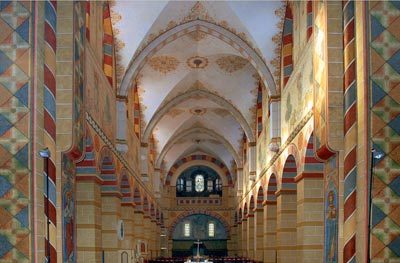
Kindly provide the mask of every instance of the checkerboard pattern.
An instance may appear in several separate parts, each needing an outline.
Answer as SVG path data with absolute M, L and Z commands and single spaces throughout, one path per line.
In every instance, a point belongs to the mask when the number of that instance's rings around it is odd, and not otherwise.
M 378 1 L 369 3 L 370 39 L 370 68 L 371 76 L 370 80 L 371 102 L 371 128 L 372 140 L 374 149 L 372 199 L 371 250 L 372 262 L 398 262 L 400 255 L 400 131 L 400 14 L 400 1 Z
M 31 42 L 32 20 L 31 12 L 33 3 L 16 1 L 0 1 L 0 8 L 0 262 L 30 262 L 31 252 L 30 234 L 31 230 L 30 217 L 30 185 L 31 181 L 30 152 L 30 135 L 31 113 L 30 96 L 31 80 L 30 76 L 32 61 Z

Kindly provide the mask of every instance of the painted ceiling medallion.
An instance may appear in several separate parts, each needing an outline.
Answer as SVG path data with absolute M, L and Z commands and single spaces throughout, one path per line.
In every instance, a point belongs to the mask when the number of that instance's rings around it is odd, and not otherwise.
M 190 109 L 190 112 L 191 114 L 200 116 L 205 114 L 207 110 L 204 108 L 194 108 Z
M 202 40 L 206 37 L 206 33 L 202 31 L 198 30 L 194 30 L 196 31 L 193 31 L 188 34 L 190 38 L 197 42 L 201 41 Z
M 190 68 L 197 69 L 201 69 L 205 68 L 208 64 L 208 59 L 204 57 L 196 56 L 192 57 L 191 56 L 188 60 L 187 58 L 187 64 Z
M 149 63 L 153 70 L 160 72 L 164 74 L 171 72 L 176 70 L 179 64 L 179 62 L 175 57 L 169 56 L 156 56 L 158 57 L 154 57 L 149 60 Z
M 232 73 L 239 70 L 243 68 L 247 65 L 248 61 L 245 59 L 241 57 L 233 55 L 227 55 L 229 56 L 224 56 L 217 59 L 216 62 L 220 69 L 227 72 L 228 73 Z

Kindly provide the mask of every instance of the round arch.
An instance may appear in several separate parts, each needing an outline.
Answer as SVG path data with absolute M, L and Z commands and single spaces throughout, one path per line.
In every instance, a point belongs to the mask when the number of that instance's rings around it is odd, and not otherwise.
M 131 86 L 132 82 L 136 77 L 138 73 L 149 56 L 159 49 L 160 49 L 160 45 L 165 45 L 170 42 L 173 41 L 183 35 L 199 29 L 205 33 L 210 34 L 216 34 L 216 36 L 224 41 L 240 52 L 255 68 L 263 81 L 264 87 L 266 87 L 270 96 L 275 96 L 279 94 L 279 92 L 277 88 L 272 74 L 265 62 L 254 50 L 252 47 L 241 38 L 234 33 L 216 24 L 202 20 L 193 20 L 179 25 L 178 25 L 168 30 L 157 37 L 135 56 L 132 59 L 129 64 L 125 74 L 121 82 L 120 88 L 118 90 L 117 94 L 121 96 L 126 96 L 128 90 Z
M 255 142 L 255 137 L 253 131 L 248 123 L 240 111 L 228 101 L 224 98 L 217 95 L 207 90 L 199 89 L 194 89 L 175 97 L 171 100 L 166 103 L 156 111 L 150 120 L 143 133 L 142 138 L 143 142 L 147 142 L 151 135 L 153 130 L 157 124 L 167 112 L 182 102 L 190 98 L 197 96 L 203 96 L 209 99 L 222 107 L 227 109 L 241 126 L 250 142 Z
M 172 136 L 171 137 L 160 153 L 157 159 L 155 166 L 156 168 L 160 168 L 163 160 L 165 156 L 168 152 L 173 146 L 174 144 L 182 138 L 189 135 L 199 133 L 203 133 L 208 135 L 212 137 L 221 142 L 232 155 L 235 161 L 238 168 L 242 168 L 242 161 L 241 159 L 229 141 L 227 141 L 224 137 L 212 130 L 202 127 L 195 127 L 186 130 L 182 132 L 179 132 L 179 131 Z

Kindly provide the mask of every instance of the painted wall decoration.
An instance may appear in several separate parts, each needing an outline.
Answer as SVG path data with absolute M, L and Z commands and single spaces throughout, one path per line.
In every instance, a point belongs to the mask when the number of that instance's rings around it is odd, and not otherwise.
M 75 213 L 75 178 L 76 172 L 75 161 L 81 158 L 84 153 L 85 147 L 85 124 L 83 104 L 84 100 L 85 85 L 84 80 L 84 50 L 86 35 L 86 2 L 73 2 L 73 39 L 74 43 L 73 60 L 73 102 L 73 130 L 74 144 L 69 152 L 63 154 L 62 161 L 62 226 L 64 239 L 63 242 L 63 262 L 76 262 L 76 238 Z
M 317 153 L 320 155 L 319 151 L 323 151 L 322 156 L 327 159 L 323 152 L 327 149 L 328 140 L 327 137 L 327 102 L 326 104 L 327 96 L 327 56 L 325 48 L 327 45 L 326 33 L 327 29 L 326 20 L 327 20 L 325 2 L 314 2 L 315 18 L 314 31 L 314 51 L 313 55 L 314 81 L 314 128 L 315 126 L 314 134 L 316 138 L 316 145 Z
M 111 21 L 110 8 L 109 4 L 107 1 L 103 3 L 103 36 L 103 70 L 112 88 L 113 85 L 114 69 L 114 41 L 112 25 Z
M 93 66 L 97 63 L 92 52 L 85 52 L 85 70 L 88 72 L 85 75 L 85 88 L 84 92 L 85 96 L 85 111 L 89 112 L 91 116 L 95 119 L 96 123 L 102 127 L 102 129 L 108 137 L 111 140 L 115 138 L 115 132 L 114 130 L 116 121 L 113 117 L 116 113 L 116 106 L 114 102 L 115 95 L 114 92 L 107 83 L 111 79 L 96 67 Z
M 293 131 L 295 128 L 312 109 L 313 103 L 313 77 L 312 60 L 310 59 L 312 56 L 311 49 L 307 49 L 308 54 L 303 56 L 304 60 L 302 61 L 298 61 L 300 69 L 299 71 L 296 70 L 293 74 L 291 84 L 282 91 L 282 113 L 281 126 L 282 130 L 281 132 L 282 142 L 284 143 L 288 137 Z
M 287 1 L 284 21 L 282 37 L 282 65 L 281 69 L 282 81 L 283 81 L 282 85 L 283 89 L 286 85 L 290 77 L 293 70 L 293 14 L 291 5 Z
M 330 263 L 334 263 L 338 262 L 338 226 L 339 222 L 338 189 L 338 170 L 335 168 L 339 165 L 337 157 L 332 157 L 328 162 L 325 169 L 325 174 L 326 174 L 324 191 L 325 195 L 325 209 L 324 207 L 325 214 L 325 218 L 324 255 L 324 262 Z
M 398 24 L 400 20 L 400 3 L 396 1 L 367 2 L 369 26 L 369 71 L 371 75 L 369 80 L 371 113 L 370 111 L 372 145 L 375 150 L 373 162 L 372 183 L 371 228 L 370 238 L 371 262 L 396 262 L 400 257 L 400 218 L 399 214 L 400 192 L 400 146 L 400 99 L 399 95 L 400 73 L 400 37 Z
M 33 123 L 33 114 L 35 110 L 32 105 L 32 94 L 33 88 L 30 74 L 33 70 L 33 52 L 32 48 L 33 32 L 33 12 L 36 3 L 32 2 L 12 1 L 1 1 L 0 6 L 0 156 L 0 262 L 31 262 L 31 222 L 32 212 L 30 187 L 32 181 L 31 171 L 32 167 L 31 130 Z

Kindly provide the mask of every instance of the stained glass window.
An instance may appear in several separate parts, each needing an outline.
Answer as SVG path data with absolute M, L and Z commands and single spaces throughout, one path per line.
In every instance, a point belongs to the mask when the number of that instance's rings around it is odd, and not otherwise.
M 186 192 L 191 192 L 192 190 L 192 181 L 191 180 L 187 180 L 186 183 Z
M 196 175 L 195 180 L 195 188 L 196 192 L 203 192 L 204 190 L 204 176 L 202 175 Z
M 210 192 L 214 191 L 213 190 L 213 181 L 212 180 L 208 180 L 207 183 L 207 190 Z
M 177 186 L 176 186 L 178 191 L 180 192 L 183 191 L 184 187 L 184 181 L 181 177 L 180 180 L 179 178 L 177 182 Z
M 222 183 L 220 179 L 216 179 L 216 189 L 217 191 L 221 191 L 222 189 Z

